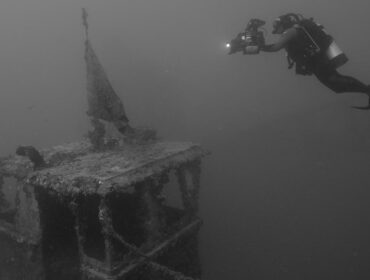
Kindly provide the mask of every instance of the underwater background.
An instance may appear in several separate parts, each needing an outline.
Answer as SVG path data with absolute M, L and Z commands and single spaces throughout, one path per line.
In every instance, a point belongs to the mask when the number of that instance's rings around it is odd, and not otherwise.
M 88 129 L 85 67 L 83 57 L 84 31 L 81 22 L 81 8 L 85 7 L 89 13 L 90 38 L 114 88 L 121 98 L 133 126 L 149 126 L 155 128 L 163 139 L 170 141 L 191 141 L 199 143 L 213 152 L 204 162 L 201 201 L 201 215 L 204 220 L 200 243 L 204 280 L 233 279 L 370 279 L 368 262 L 370 258 L 370 112 L 353 110 L 351 105 L 365 105 L 367 98 L 359 94 L 338 95 L 329 91 L 313 77 L 298 76 L 288 69 L 284 51 L 250 56 L 228 55 L 224 44 L 244 28 L 249 18 L 256 17 L 266 20 L 267 42 L 277 39 L 271 33 L 271 23 L 277 16 L 289 12 L 296 12 L 322 23 L 351 60 L 339 70 L 370 84 L 369 2 L 340 0 L 281 0 L 272 2 L 267 0 L 104 0 L 2 0 L 0 4 L 0 84 L 1 90 L 0 113 L 0 155 L 14 154 L 17 145 L 31 145 L 42 148 L 81 139 Z

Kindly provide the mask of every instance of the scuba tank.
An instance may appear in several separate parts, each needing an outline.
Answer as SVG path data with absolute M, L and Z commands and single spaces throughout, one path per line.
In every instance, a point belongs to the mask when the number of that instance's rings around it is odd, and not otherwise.
M 301 20 L 298 24 L 298 28 L 302 30 L 308 38 L 310 42 L 305 49 L 306 54 L 312 57 L 316 55 L 321 54 L 324 63 L 330 65 L 331 67 L 338 68 L 346 63 L 348 59 L 344 52 L 341 50 L 331 35 L 327 34 L 322 25 L 318 24 L 311 19 Z
M 326 50 L 325 52 L 325 56 L 329 64 L 333 66 L 334 68 L 338 68 L 343 65 L 348 61 L 348 58 L 345 54 L 339 47 L 333 39 L 331 43 L 329 46 Z

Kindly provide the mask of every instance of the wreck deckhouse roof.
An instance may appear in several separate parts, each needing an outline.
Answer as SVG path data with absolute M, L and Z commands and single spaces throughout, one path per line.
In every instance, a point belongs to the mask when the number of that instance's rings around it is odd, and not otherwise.
M 38 185 L 64 195 L 89 194 L 96 194 L 103 195 L 112 191 L 128 192 L 134 184 L 153 179 L 164 172 L 175 169 L 181 165 L 199 159 L 208 153 L 198 145 L 191 143 L 176 143 L 160 142 L 138 145 L 127 145 L 122 148 L 111 150 L 95 152 L 91 152 L 89 143 L 85 142 L 79 142 L 53 147 L 53 148 L 42 152 L 49 167 L 39 170 L 33 171 L 31 162 L 23 157 L 17 156 L 12 156 L 1 160 L 0 170 L 3 175 L 14 176 L 21 174 L 27 175 L 27 181 L 33 185 Z

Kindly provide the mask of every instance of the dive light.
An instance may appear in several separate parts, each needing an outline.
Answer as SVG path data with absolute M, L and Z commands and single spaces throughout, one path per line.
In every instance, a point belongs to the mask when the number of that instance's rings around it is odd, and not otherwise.
M 229 49 L 228 54 L 233 54 L 237 52 L 241 52 L 244 54 L 258 54 L 262 45 L 265 43 L 264 34 L 259 28 L 265 24 L 265 21 L 258 19 L 251 19 L 248 23 L 246 27 L 244 32 L 238 33 L 236 37 L 226 44 L 226 48 Z

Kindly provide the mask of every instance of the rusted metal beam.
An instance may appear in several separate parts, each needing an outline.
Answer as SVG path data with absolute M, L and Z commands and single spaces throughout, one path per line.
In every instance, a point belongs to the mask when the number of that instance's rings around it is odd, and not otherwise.
M 163 212 L 158 198 L 158 194 L 161 190 L 161 186 L 156 185 L 153 180 L 149 180 L 141 184 L 139 188 L 140 195 L 141 197 L 142 209 L 144 209 L 144 227 L 146 231 L 146 246 L 151 247 L 154 245 L 156 241 L 160 239 L 163 226 Z
M 102 234 L 104 239 L 105 251 L 105 265 L 109 270 L 113 270 L 113 266 L 114 250 L 112 232 L 113 227 L 112 220 L 112 215 L 111 210 L 108 205 L 107 197 L 106 196 L 101 198 L 99 208 L 99 220 L 102 227 Z
M 177 170 L 177 177 L 179 185 L 182 198 L 183 205 L 185 210 L 189 212 L 190 215 L 195 215 L 198 211 L 199 205 L 198 200 L 199 202 L 200 181 L 201 171 L 201 163 L 200 159 L 181 165 Z
M 151 262 L 147 265 L 152 269 L 158 271 L 164 275 L 171 277 L 174 280 L 200 280 L 187 276 L 180 272 L 172 270 L 167 267 L 154 262 Z
M 74 228 L 76 236 L 77 241 L 78 251 L 81 264 L 82 263 L 84 263 L 86 258 L 86 254 L 84 252 L 84 248 L 85 238 L 84 234 L 81 229 L 82 228 L 81 213 L 81 206 L 77 200 L 78 199 L 73 199 L 69 204 L 69 208 L 71 211 L 75 219 L 74 224 Z
M 179 239 L 185 235 L 190 233 L 191 232 L 195 232 L 201 226 L 202 222 L 198 217 L 197 219 L 192 222 L 173 235 L 171 237 L 149 252 L 145 254 L 148 258 L 153 259 L 157 256 L 161 254 L 167 247 L 171 246 L 171 244 L 176 243 Z M 136 262 L 133 263 L 127 266 L 120 271 L 116 276 L 117 278 L 125 276 L 133 270 L 147 262 L 147 258 L 141 257 L 139 257 Z
M 176 173 L 179 186 L 181 194 L 183 206 L 185 210 L 190 212 L 192 207 L 191 202 L 191 201 L 188 190 L 188 184 L 186 176 L 186 170 L 184 166 L 182 166 L 178 168 Z
M 192 184 L 192 188 L 190 191 L 190 195 L 194 212 L 197 213 L 199 209 L 199 195 L 200 189 L 201 183 L 200 185 L 201 173 L 201 161 L 202 160 L 198 159 L 189 164 L 188 170 L 191 175 Z
M 86 266 L 82 267 L 83 272 L 91 276 L 106 280 L 114 280 L 119 279 L 130 273 L 137 268 L 147 263 L 153 263 L 157 268 L 162 266 L 157 264 L 153 260 L 159 255 L 160 255 L 169 247 L 187 234 L 194 232 L 201 226 L 202 222 L 198 217 L 197 219 L 187 225 L 180 230 L 165 241 L 160 244 L 149 252 L 146 253 L 139 251 L 139 249 L 132 245 L 129 246 L 132 251 L 137 254 L 137 259 L 130 264 L 122 267 L 120 271 L 114 275 L 110 275 L 101 270 L 94 269 L 92 266 L 88 267 Z M 113 237 L 119 241 L 123 241 L 122 244 L 127 246 L 127 242 L 121 237 L 117 233 L 113 233 Z M 180 272 L 179 276 L 183 275 Z M 172 271 L 174 275 L 176 272 Z M 171 270 L 167 271 L 171 272 Z

